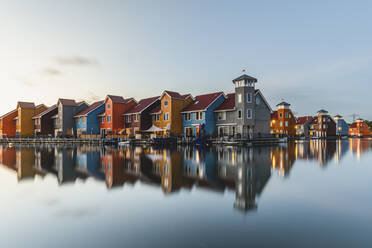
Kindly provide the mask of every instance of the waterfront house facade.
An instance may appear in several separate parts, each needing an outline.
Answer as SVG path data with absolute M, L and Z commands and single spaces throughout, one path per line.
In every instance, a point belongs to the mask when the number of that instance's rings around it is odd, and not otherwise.
M 81 137 L 81 135 L 99 135 L 100 133 L 100 118 L 97 116 L 105 110 L 105 105 L 103 99 L 102 101 L 98 101 L 92 104 L 87 108 L 83 110 L 74 116 L 75 122 L 75 128 L 77 133 L 77 137 Z
M 154 126 L 162 130 L 162 136 L 178 136 L 182 135 L 182 116 L 181 111 L 193 101 L 193 97 L 189 94 L 183 95 L 177 92 L 167 91 L 167 90 L 163 92 L 160 98 L 160 105 L 151 112 L 152 116 L 152 122 Z
M 183 120 L 183 135 L 189 137 L 195 137 L 202 133 L 207 136 L 214 136 L 216 133 L 216 123 L 214 111 L 226 98 L 223 92 L 218 92 L 214 93 L 201 95 L 195 97 L 193 102 L 188 105 L 187 107 L 182 110 Z
M 334 120 L 336 124 L 336 135 L 339 136 L 348 136 L 349 134 L 349 126 L 343 118 L 343 117 L 339 115 L 335 115 L 337 116 L 334 116 Z
M 54 132 L 54 119 L 51 118 L 58 113 L 58 109 L 57 105 L 54 105 L 39 114 L 36 115 L 32 118 L 34 122 L 34 133 L 35 137 L 40 136 L 45 136 L 43 137 L 49 136 L 53 136 Z
M 294 136 L 296 133 L 296 119 L 290 108 L 290 104 L 286 102 L 282 102 L 276 105 L 278 109 L 271 114 L 271 124 L 270 122 L 271 129 L 271 133 L 274 135 L 279 135 Z
M 155 96 L 157 97 L 153 97 L 140 100 L 135 106 L 127 111 L 123 114 L 125 134 L 129 137 L 134 137 L 141 138 L 142 134 L 152 126 L 152 117 L 150 113 L 156 108 L 160 106 L 160 96 Z
M 136 105 L 137 103 L 133 98 L 125 99 L 121 96 L 108 95 L 104 101 L 105 109 L 99 116 L 101 121 L 100 122 L 100 133 L 103 138 L 108 134 L 112 134 L 116 135 L 118 134 L 122 134 L 124 130 L 124 121 L 123 114 L 130 109 Z
M 16 129 L 16 125 L 15 118 L 16 118 L 18 114 L 18 110 L 17 109 L 13 109 L 15 110 L 11 111 L 4 115 L 0 117 L 0 138 L 13 138 L 15 137 Z
M 309 116 L 301 116 L 303 117 L 298 117 L 296 120 L 296 135 L 300 137 L 309 137 L 309 135 L 310 125 L 314 118 L 315 117 Z
M 35 106 L 35 104 L 31 102 L 18 102 L 17 106 L 18 114 L 16 118 L 15 117 L 16 123 L 16 137 L 33 137 L 34 135 L 34 123 L 32 118 L 42 112 L 46 110 L 47 108 L 45 105 L 41 104 L 37 106 Z
M 350 125 L 349 134 L 350 136 L 361 137 L 370 136 L 371 134 L 371 132 L 369 126 L 361 119 L 359 119 Z
M 55 119 L 54 128 L 54 133 L 55 137 L 72 137 L 76 135 L 75 123 L 74 118 L 75 115 L 85 109 L 88 108 L 88 104 L 85 102 L 78 102 L 78 104 L 75 100 L 69 99 L 59 99 L 57 104 L 58 108 L 58 113 L 54 116 L 51 118 Z
M 260 90 L 254 88 L 257 81 L 257 79 L 245 74 L 233 80 L 235 88 L 235 93 L 227 95 L 225 100 L 215 111 L 216 124 L 219 137 L 237 137 L 249 139 L 267 136 L 270 136 L 270 119 L 272 110 Z
M 322 138 L 336 136 L 336 125 L 335 121 L 331 118 L 327 111 L 322 109 L 318 111 L 317 115 L 313 120 L 310 125 L 310 136 L 315 137 Z

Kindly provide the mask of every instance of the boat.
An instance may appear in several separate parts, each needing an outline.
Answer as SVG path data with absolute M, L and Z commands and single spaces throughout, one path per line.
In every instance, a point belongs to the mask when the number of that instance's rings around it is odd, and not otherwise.
M 128 146 L 132 143 L 128 140 L 124 141 L 122 141 L 118 143 L 118 146 Z

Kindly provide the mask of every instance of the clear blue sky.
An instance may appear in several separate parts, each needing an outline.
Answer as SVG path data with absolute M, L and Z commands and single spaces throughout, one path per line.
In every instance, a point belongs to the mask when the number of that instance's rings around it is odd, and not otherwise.
M 356 113 L 366 119 L 372 119 L 371 99 L 372 79 L 372 1 L 164 1 L 116 1 L 112 0 L 90 1 L 15 1 L 3 1 L 0 11 L 0 82 L 3 87 L 0 108 L 1 114 L 15 107 L 17 100 L 35 101 L 53 105 L 59 97 L 93 100 L 103 98 L 107 93 L 139 98 L 161 95 L 162 90 L 167 89 L 195 95 L 209 92 L 222 90 L 227 93 L 233 91 L 232 79 L 240 75 L 243 68 L 251 75 L 259 79 L 257 87 L 261 89 L 273 108 L 282 99 L 291 103 L 294 111 L 300 115 L 313 114 L 322 107 L 332 114 L 342 114 L 350 120 L 349 114 Z

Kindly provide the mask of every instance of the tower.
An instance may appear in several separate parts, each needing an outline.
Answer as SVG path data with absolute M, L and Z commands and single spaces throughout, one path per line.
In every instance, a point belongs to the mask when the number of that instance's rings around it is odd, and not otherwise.
M 235 103 L 236 113 L 237 133 L 240 133 L 242 136 L 242 138 L 253 138 L 255 119 L 255 83 L 257 83 L 257 79 L 253 77 L 244 74 L 239 77 L 231 81 L 235 84 Z

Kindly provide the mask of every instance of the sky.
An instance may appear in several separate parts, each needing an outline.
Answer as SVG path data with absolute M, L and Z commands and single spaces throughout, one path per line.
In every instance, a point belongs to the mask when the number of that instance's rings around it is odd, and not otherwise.
M 372 1 L 230 1 L 210 0 L 198 1 L 159 1 L 71 0 L 64 1 L 50 0 L 29 1 L 25 0 L 4 0 L 0 9 L 0 82 L 1 88 L 0 115 L 15 108 L 18 101 L 30 101 L 52 105 L 60 98 L 70 98 L 91 102 L 103 99 L 108 93 L 138 99 L 160 95 L 164 89 L 195 95 L 219 91 L 229 93 L 234 91 L 232 80 L 242 74 L 242 70 L 258 79 L 256 87 L 260 89 L 273 109 L 282 100 L 289 102 L 296 115 L 315 115 L 319 109 L 327 109 L 332 115 L 340 114 L 350 121 L 354 113 L 365 119 L 372 119 L 372 69 Z

